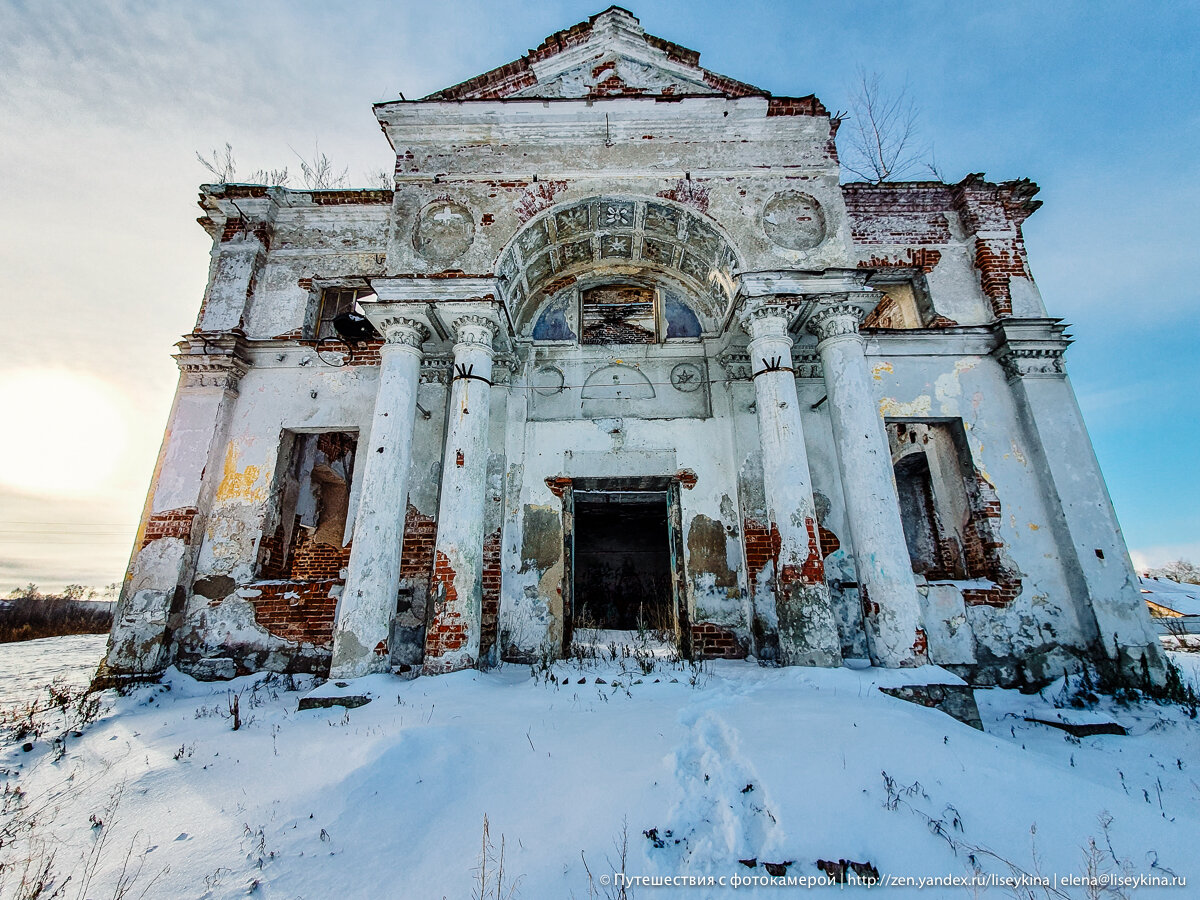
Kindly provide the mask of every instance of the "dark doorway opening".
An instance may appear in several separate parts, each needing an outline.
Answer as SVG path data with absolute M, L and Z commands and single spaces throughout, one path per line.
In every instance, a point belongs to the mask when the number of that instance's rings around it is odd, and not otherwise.
M 574 626 L 621 630 L 644 630 L 673 633 L 676 627 L 674 615 L 668 496 L 666 491 L 585 491 L 574 490 Z
M 931 576 L 940 569 L 938 558 L 939 549 L 938 534 L 930 468 L 925 453 L 915 453 L 902 457 L 894 466 L 903 529 L 914 573 Z

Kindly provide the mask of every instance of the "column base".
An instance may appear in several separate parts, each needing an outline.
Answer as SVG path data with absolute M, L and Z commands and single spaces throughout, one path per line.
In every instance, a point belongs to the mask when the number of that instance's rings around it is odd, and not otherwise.
M 386 639 L 378 642 L 373 651 L 369 651 L 358 638 L 359 637 L 348 630 L 335 632 L 333 658 L 331 663 L 329 677 L 333 679 L 351 679 L 373 674 L 391 673 L 391 660 Z
M 457 654 L 449 654 L 432 658 L 427 658 L 422 667 L 422 674 L 433 675 L 447 674 L 457 671 L 474 668 L 477 661 L 469 655 Z
M 828 590 L 824 584 L 792 584 L 782 591 L 778 601 L 780 658 L 783 664 L 822 667 L 841 667 L 842 661 L 840 637 L 833 617 Z

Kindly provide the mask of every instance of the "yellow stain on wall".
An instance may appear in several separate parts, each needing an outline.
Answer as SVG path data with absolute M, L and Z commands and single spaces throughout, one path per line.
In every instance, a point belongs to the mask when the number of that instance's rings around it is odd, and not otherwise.
M 930 395 L 921 395 L 908 402 L 899 401 L 893 398 L 884 397 L 880 400 L 879 409 L 881 416 L 908 417 L 928 416 L 931 410 L 932 402 Z
M 1033 523 L 1028 523 L 1028 528 L 1032 531 L 1038 531 L 1041 527 L 1037 524 Z
M 874 380 L 878 381 L 882 380 L 883 373 L 891 373 L 895 370 L 890 362 L 882 362 L 872 367 L 872 373 Z
M 256 503 L 265 501 L 267 497 L 267 490 L 265 486 L 255 487 L 260 477 L 260 468 L 255 465 L 247 466 L 244 470 L 238 471 L 237 466 L 238 449 L 234 442 L 228 444 L 224 463 L 222 479 L 217 489 L 215 500 L 219 502 L 237 500 L 249 503 Z

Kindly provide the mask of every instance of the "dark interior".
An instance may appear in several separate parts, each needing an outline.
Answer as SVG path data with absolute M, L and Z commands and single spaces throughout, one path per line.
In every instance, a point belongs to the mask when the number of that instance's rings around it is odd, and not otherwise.
M 630 630 L 640 628 L 668 631 L 673 629 L 668 527 L 668 510 L 665 493 L 653 491 L 605 492 L 576 491 L 574 495 L 575 526 L 574 539 L 574 578 L 575 626 Z

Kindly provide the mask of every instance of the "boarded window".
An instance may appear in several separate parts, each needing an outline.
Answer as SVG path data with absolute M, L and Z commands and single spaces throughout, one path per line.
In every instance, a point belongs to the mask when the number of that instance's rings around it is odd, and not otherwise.
M 373 297 L 373 292 L 366 288 L 330 287 L 322 290 L 319 313 L 314 335 L 316 339 L 335 338 L 339 336 L 333 324 L 334 319 L 343 314 L 354 311 L 356 303 L 361 299 Z
M 582 323 L 581 344 L 634 344 L 657 343 L 654 288 L 631 285 L 605 285 L 583 291 L 581 295 Z

